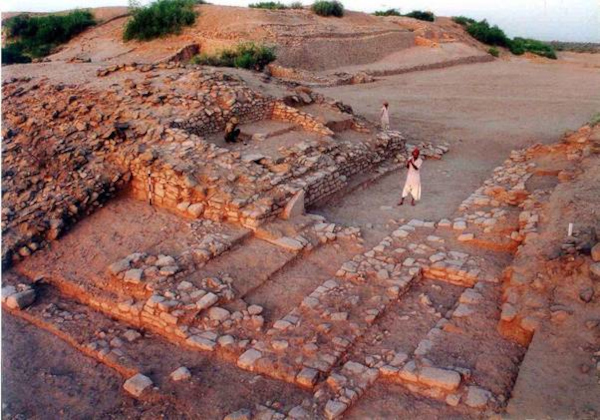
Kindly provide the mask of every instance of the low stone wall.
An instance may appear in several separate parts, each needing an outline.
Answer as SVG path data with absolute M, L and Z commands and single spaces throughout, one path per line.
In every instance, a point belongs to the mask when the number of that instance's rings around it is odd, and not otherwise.
M 169 152 L 153 149 L 132 160 L 129 166 L 132 176 L 130 192 L 135 197 L 142 200 L 148 200 L 151 204 L 169 209 L 191 218 L 206 218 L 218 221 L 226 220 L 256 229 L 263 222 L 279 215 L 296 192 L 302 189 L 307 193 L 305 203 L 309 205 L 344 188 L 351 176 L 362 172 L 391 156 L 405 150 L 405 140 L 398 132 L 379 133 L 369 144 L 353 145 L 348 151 L 340 145 L 336 145 L 324 153 L 308 148 L 304 157 L 318 157 L 321 162 L 310 170 L 302 165 L 301 155 L 291 159 L 297 170 L 305 173 L 300 176 L 294 176 L 294 170 L 290 170 L 286 178 L 250 197 L 244 198 L 229 187 L 213 185 L 194 176 L 192 168 L 174 167 L 165 159 Z M 250 162 L 244 164 L 250 169 L 263 167 Z
M 293 123 L 301 127 L 307 131 L 315 132 L 319 134 L 331 136 L 335 133 L 321 123 L 319 122 L 312 116 L 295 108 L 286 105 L 282 102 L 278 101 L 273 104 L 271 119 L 284 121 Z
M 367 148 L 357 151 L 352 158 L 342 163 L 334 170 L 325 173 L 308 186 L 307 190 L 306 205 L 310 205 L 329 195 L 342 189 L 348 184 L 348 179 L 353 175 L 363 172 L 392 155 L 403 152 L 406 146 L 405 141 L 398 133 L 390 135 L 384 134 L 379 135 L 375 149 L 371 150 Z
M 273 108 L 273 100 L 266 98 L 255 99 L 248 101 L 240 102 L 238 97 L 232 94 L 227 94 L 223 96 L 217 96 L 216 99 L 220 106 L 212 108 L 206 107 L 204 111 L 188 119 L 177 119 L 170 126 L 183 129 L 188 132 L 199 136 L 220 131 L 223 131 L 228 121 L 235 116 L 241 124 L 259 121 L 268 118 L 272 112 Z

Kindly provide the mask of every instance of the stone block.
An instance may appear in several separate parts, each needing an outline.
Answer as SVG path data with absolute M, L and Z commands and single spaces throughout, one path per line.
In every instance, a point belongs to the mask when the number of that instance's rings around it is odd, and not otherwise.
M 128 270 L 130 267 L 130 260 L 126 258 L 123 259 L 118 261 L 112 264 L 108 267 L 108 272 L 113 275 L 117 275 L 122 272 Z
M 171 380 L 176 381 L 180 381 L 189 380 L 191 377 L 191 373 L 187 367 L 183 366 L 182 366 L 171 373 L 170 376 Z
M 16 293 L 17 292 L 15 287 L 11 285 L 7 285 L 9 286 L 6 286 L 1 289 L 2 303 L 5 303 L 8 297 Z
M 484 408 L 487 404 L 489 400 L 492 396 L 491 392 L 479 387 L 475 386 L 469 386 L 467 396 L 465 402 L 466 405 L 473 408 Z
M 219 307 L 211 307 L 208 311 L 208 315 L 211 320 L 222 321 L 228 319 L 231 315 L 229 311 L 223 308 Z
M 197 218 L 201 217 L 204 212 L 205 206 L 204 208 L 204 204 L 200 203 L 196 203 L 191 205 L 187 208 L 188 215 L 189 213 L 192 217 Z
M 17 309 L 21 310 L 31 305 L 35 300 L 36 294 L 34 289 L 28 289 L 21 292 L 14 293 L 6 298 L 6 304 L 9 308 L 13 309 Z
M 213 351 L 216 345 L 215 341 L 196 335 L 189 337 L 186 341 L 187 344 L 193 347 L 198 348 L 205 351 Z
M 123 388 L 130 394 L 136 397 L 138 397 L 147 389 L 153 385 L 152 380 L 146 376 L 140 373 L 138 373 L 130 378 L 124 383 Z
M 423 384 L 431 387 L 440 388 L 448 391 L 452 391 L 457 389 L 461 381 L 460 374 L 455 371 L 432 367 L 423 367 L 418 374 L 418 380 Z
M 255 349 L 248 349 L 239 357 L 237 362 L 237 366 L 243 369 L 251 370 L 254 365 L 258 359 L 262 358 L 262 353 Z
M 132 342 L 140 338 L 141 338 L 141 334 L 137 331 L 130 329 L 123 334 L 123 336 L 128 342 Z
M 199 310 L 202 310 L 210 307 L 214 305 L 218 301 L 218 297 L 215 293 L 209 292 L 197 301 L 196 306 Z
M 326 403 L 325 410 L 325 414 L 326 418 L 330 420 L 335 419 L 341 417 L 343 413 L 347 410 L 348 406 L 347 404 L 338 400 L 330 400 Z
M 154 265 L 158 267 L 163 267 L 168 266 L 175 265 L 175 260 L 172 256 L 164 255 L 159 255 Z
M 312 388 L 318 379 L 319 371 L 315 369 L 307 367 L 305 367 L 296 375 L 296 382 L 300 385 L 308 388 Z
M 130 269 L 125 272 L 124 279 L 125 282 L 134 284 L 138 284 L 141 282 L 143 275 L 143 270 L 141 269 Z
M 290 219 L 295 216 L 303 215 L 305 211 L 305 191 L 303 190 L 298 191 L 286 205 L 282 213 L 282 218 L 286 220 Z

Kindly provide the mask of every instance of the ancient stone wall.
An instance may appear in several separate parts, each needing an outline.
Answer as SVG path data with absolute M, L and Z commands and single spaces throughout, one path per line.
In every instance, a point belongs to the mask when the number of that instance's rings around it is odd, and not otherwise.
M 279 214 L 297 191 L 304 190 L 309 204 L 343 188 L 349 176 L 359 173 L 395 153 L 404 150 L 404 141 L 398 133 L 374 134 L 359 143 L 342 141 L 324 124 L 312 115 L 251 90 L 243 81 L 222 73 L 164 64 L 145 66 L 130 64 L 107 69 L 97 75 L 102 78 L 123 71 L 132 75 L 121 75 L 104 90 L 58 85 L 49 82 L 15 81 L 4 84 L 3 133 L 5 148 L 3 155 L 3 263 L 26 257 L 61 234 L 81 217 L 88 214 L 119 191 L 125 189 L 135 197 L 190 217 L 230 221 L 254 228 Z M 241 123 L 267 119 L 287 121 L 302 129 L 297 131 L 298 142 L 289 147 L 274 145 L 284 158 L 250 157 L 218 146 L 203 139 L 205 134 L 221 130 L 231 116 L 237 116 Z M 305 98 L 337 112 L 349 111 L 344 105 L 311 92 Z M 353 116 L 352 127 L 345 128 L 368 133 L 369 127 Z
M 278 101 L 274 103 L 271 115 L 271 119 L 284 121 L 293 123 L 308 131 L 315 132 L 324 135 L 333 135 L 333 132 L 328 128 L 318 121 L 312 116 L 295 108 L 286 105 L 282 102 Z
M 336 68 L 349 65 L 362 64 L 376 61 L 394 52 L 415 46 L 414 34 L 407 31 L 384 31 L 379 33 L 358 35 L 354 34 L 343 36 L 324 36 L 317 34 L 311 37 L 283 39 L 279 41 L 286 47 L 277 50 L 278 57 L 277 63 L 287 67 L 295 67 L 306 70 L 319 71 Z

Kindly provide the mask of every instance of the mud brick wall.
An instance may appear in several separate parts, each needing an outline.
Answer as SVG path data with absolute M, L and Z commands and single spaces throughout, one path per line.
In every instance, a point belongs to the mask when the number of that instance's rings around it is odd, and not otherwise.
M 236 96 L 220 98 L 221 103 L 221 107 L 208 107 L 193 117 L 188 119 L 176 119 L 170 127 L 183 129 L 190 133 L 200 136 L 216 132 L 223 131 L 227 123 L 232 117 L 236 117 L 240 124 L 254 122 L 266 119 L 272 114 L 273 106 L 273 100 L 265 98 L 257 99 L 247 102 L 242 102 L 236 101 Z
M 375 34 L 350 34 L 335 36 L 324 36 L 316 34 L 308 39 L 298 38 L 284 42 L 286 48 L 278 48 L 277 53 L 278 57 L 277 63 L 286 67 L 295 67 L 306 70 L 319 71 L 351 65 L 368 63 L 379 60 L 393 52 L 415 46 L 415 37 L 412 32 L 404 31 L 383 31 Z
M 394 134 L 377 140 L 378 144 L 374 150 L 366 148 L 353 152 L 352 159 L 347 159 L 332 171 L 324 172 L 322 176 L 309 185 L 306 191 L 306 205 L 312 204 L 320 199 L 340 190 L 347 185 L 347 179 L 351 176 L 365 171 L 394 154 L 404 152 L 406 148 L 406 141 L 398 134 Z

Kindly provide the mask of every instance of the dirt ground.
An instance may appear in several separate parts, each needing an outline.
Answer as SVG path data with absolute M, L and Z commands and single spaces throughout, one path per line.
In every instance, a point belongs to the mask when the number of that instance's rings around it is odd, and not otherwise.
M 390 174 L 376 184 L 345 197 L 340 201 L 318 211 L 333 221 L 378 226 L 385 223 L 391 218 L 417 218 L 429 220 L 451 216 L 461 202 L 476 189 L 495 167 L 501 164 L 513 149 L 524 148 L 534 144 L 555 142 L 566 130 L 575 130 L 600 109 L 600 90 L 592 90 L 591 86 L 600 86 L 600 72 L 590 67 L 590 63 L 598 63 L 598 57 L 588 54 L 581 54 L 576 58 L 569 54 L 569 63 L 555 62 L 548 64 L 532 63 L 526 60 L 499 61 L 386 77 L 372 84 L 346 86 L 320 89 L 323 93 L 351 104 L 356 112 L 376 121 L 382 102 L 386 99 L 390 104 L 391 129 L 398 129 L 414 141 L 449 142 L 451 151 L 440 161 L 426 161 L 422 170 L 422 201 L 416 206 L 396 206 L 404 181 L 404 172 Z
M 107 367 L 84 356 L 78 351 L 52 335 L 26 322 L 7 314 L 3 314 L 2 331 L 3 340 L 2 351 L 2 384 L 3 392 L 2 417 L 7 419 L 16 418 L 99 418 L 105 416 L 124 400 L 121 390 L 121 377 Z M 32 401 L 31 395 L 37 396 Z

